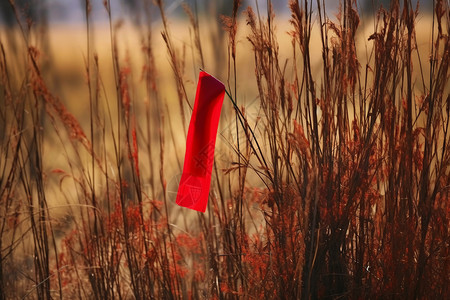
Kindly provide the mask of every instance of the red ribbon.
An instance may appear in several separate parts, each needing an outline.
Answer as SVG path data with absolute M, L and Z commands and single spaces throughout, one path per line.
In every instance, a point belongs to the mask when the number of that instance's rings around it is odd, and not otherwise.
M 204 71 L 200 71 L 194 107 L 188 131 L 186 146 L 186 151 L 183 170 L 176 199 L 176 203 L 181 206 L 195 210 L 205 212 L 208 200 L 214 156 L 215 145 L 220 114 L 225 92 L 225 86 L 218 80 Z

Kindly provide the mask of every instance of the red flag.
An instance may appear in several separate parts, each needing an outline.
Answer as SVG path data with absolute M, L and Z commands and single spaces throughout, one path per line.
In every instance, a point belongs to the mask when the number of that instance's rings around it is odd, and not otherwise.
M 225 88 L 223 84 L 215 78 L 203 71 L 200 71 L 194 107 L 188 131 L 186 146 L 186 151 L 183 171 L 178 190 L 176 201 L 178 205 L 202 212 L 205 212 L 209 194 L 212 169 L 214 158 L 215 143 L 220 115 L 225 92 Z

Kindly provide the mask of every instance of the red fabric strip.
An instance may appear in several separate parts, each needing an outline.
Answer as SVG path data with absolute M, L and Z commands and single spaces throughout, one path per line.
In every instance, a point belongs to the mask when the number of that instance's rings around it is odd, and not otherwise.
M 181 206 L 195 210 L 205 212 L 208 200 L 214 156 L 215 145 L 220 114 L 225 92 L 225 88 L 223 84 L 215 78 L 203 71 L 200 71 L 194 107 L 188 131 L 186 146 L 186 151 L 183 170 L 177 194 L 176 203 Z

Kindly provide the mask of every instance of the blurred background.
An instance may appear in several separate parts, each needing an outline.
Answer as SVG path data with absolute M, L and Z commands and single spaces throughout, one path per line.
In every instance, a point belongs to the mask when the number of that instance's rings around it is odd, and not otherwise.
M 85 1 L 57 0 L 16 0 L 14 4 L 20 7 L 35 23 L 68 24 L 84 24 L 84 17 Z M 184 3 L 197 8 L 199 13 L 208 14 L 217 14 L 230 15 L 234 1 L 222 0 L 213 1 L 203 0 L 169 0 L 164 1 L 168 15 L 172 16 L 186 17 L 180 4 Z M 143 3 L 152 1 L 130 0 L 111 0 L 111 6 L 114 16 L 118 18 L 128 18 L 133 22 L 139 22 L 143 9 Z M 390 0 L 358 0 L 357 3 L 361 13 L 371 13 L 380 6 L 389 7 Z M 8 0 L 0 2 L 1 20 L 1 24 L 9 26 L 14 26 L 16 21 Z M 107 22 L 107 17 L 105 10 L 104 12 L 102 1 L 98 0 L 89 1 L 92 7 L 93 19 L 99 22 Z M 275 12 L 280 15 L 289 14 L 288 5 L 283 1 L 275 1 L 273 5 Z M 251 6 L 255 8 L 257 4 L 262 11 L 265 11 L 266 5 L 266 1 L 242 0 L 242 7 Z M 418 1 L 422 12 L 432 10 L 432 0 L 415 0 L 411 3 L 416 6 Z M 337 10 L 340 1 L 326 0 L 325 5 L 330 13 Z M 155 11 L 153 15 L 155 21 L 159 19 L 159 14 Z M 316 1 L 312 1 L 313 7 L 317 7 Z

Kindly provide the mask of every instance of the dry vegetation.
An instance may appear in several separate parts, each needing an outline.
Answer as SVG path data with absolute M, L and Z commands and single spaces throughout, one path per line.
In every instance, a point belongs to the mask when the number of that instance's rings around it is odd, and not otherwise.
M 290 21 L 278 20 L 268 4 L 268 11 L 245 9 L 235 0 L 230 15 L 220 18 L 221 26 L 185 7 L 188 25 L 166 17 L 163 1 L 144 1 L 141 25 L 122 24 L 111 16 L 109 0 L 102 1 L 110 22 L 105 26 L 94 23 L 86 0 L 86 25 L 81 33 L 35 25 L 10 1 L 18 22 L 16 29 L 2 29 L 0 37 L 0 299 L 56 298 L 133 299 L 317 299 L 359 298 L 444 299 L 450 295 L 450 260 L 449 245 L 450 196 L 449 95 L 450 30 L 448 1 L 434 1 L 432 16 L 424 15 L 408 1 L 392 0 L 390 6 L 379 10 L 370 20 L 360 19 L 355 0 L 342 0 L 339 12 L 330 19 L 321 0 L 314 12 L 309 1 L 289 1 Z M 208 208 L 205 215 L 174 206 L 198 67 L 205 69 L 227 84 L 227 96 L 221 119 Z M 161 22 L 153 22 L 151 11 L 159 11 Z

